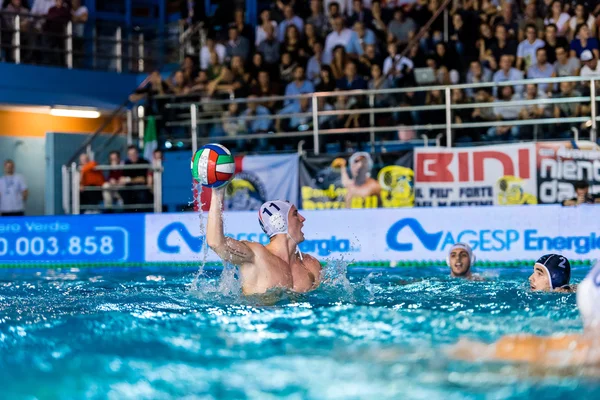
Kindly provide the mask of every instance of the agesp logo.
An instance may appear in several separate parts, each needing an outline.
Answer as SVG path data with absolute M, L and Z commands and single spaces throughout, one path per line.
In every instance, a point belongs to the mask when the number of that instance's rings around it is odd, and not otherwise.
M 160 232 L 157 239 L 157 246 L 160 252 L 170 254 L 180 254 L 182 251 L 181 244 L 185 244 L 189 250 L 195 253 L 201 253 L 204 248 L 204 236 L 193 236 L 182 222 L 174 222 L 164 227 Z M 337 252 L 343 253 L 348 252 L 355 252 L 361 250 L 357 247 L 353 246 L 350 240 L 345 238 L 338 238 L 334 235 L 329 238 L 309 240 L 300 243 L 299 247 L 302 252 L 311 253 L 321 256 L 327 256 Z M 269 237 L 263 233 L 238 233 L 236 234 L 226 233 L 226 235 L 235 239 L 256 242 L 266 246 L 270 241 Z M 174 239 L 176 232 L 179 240 Z M 169 244 L 169 238 L 171 238 L 171 244 Z
M 538 229 L 527 229 L 521 232 L 514 229 L 483 229 L 477 230 L 467 229 L 459 231 L 440 231 L 432 233 L 427 232 L 415 218 L 406 218 L 398 221 L 391 226 L 386 235 L 386 243 L 390 250 L 405 252 L 413 250 L 415 241 L 405 242 L 399 240 L 398 235 L 405 229 L 410 229 L 426 250 L 434 252 L 446 250 L 455 243 L 460 242 L 468 243 L 474 251 L 491 252 L 508 251 L 520 246 L 523 251 L 554 251 L 571 250 L 579 254 L 586 254 L 593 250 L 600 250 L 600 236 L 593 232 L 585 236 L 546 236 L 538 234 Z

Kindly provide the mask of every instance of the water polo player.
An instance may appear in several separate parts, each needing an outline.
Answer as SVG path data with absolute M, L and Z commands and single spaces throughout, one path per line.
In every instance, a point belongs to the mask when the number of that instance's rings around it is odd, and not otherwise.
M 475 264 L 476 258 L 471 248 L 468 244 L 459 242 L 455 244 L 451 247 L 446 260 L 447 264 L 450 268 L 452 277 L 460 277 L 469 279 L 473 277 L 471 269 L 474 264 Z
M 584 328 L 583 334 L 565 334 L 548 337 L 543 337 L 531 335 L 509 335 L 503 337 L 495 343 L 489 345 L 468 340 L 462 340 L 452 348 L 451 353 L 454 357 L 469 360 L 496 360 L 531 363 L 553 368 L 571 366 L 600 365 L 600 353 L 598 343 L 600 335 L 600 290 L 600 267 L 598 263 L 579 285 L 577 292 L 577 306 L 583 322 Z
M 309 255 L 304 255 L 299 251 L 298 244 L 305 240 L 302 230 L 305 219 L 291 203 L 278 200 L 265 202 L 259 209 L 259 223 L 264 232 L 270 237 L 270 243 L 265 246 L 258 243 L 246 241 L 239 241 L 224 235 L 222 213 L 222 207 L 226 185 L 217 189 L 213 189 L 207 227 L 207 243 L 224 262 L 229 262 L 240 267 L 240 273 L 243 293 L 247 295 L 263 293 L 272 288 L 285 288 L 300 292 L 305 292 L 316 288 L 320 283 L 321 265 L 315 258 Z
M 532 291 L 545 291 L 568 292 L 574 292 L 576 288 L 569 286 L 571 271 L 569 260 L 563 256 L 555 254 L 547 254 L 538 259 L 534 265 L 534 270 L 532 274 L 529 278 L 530 286 Z

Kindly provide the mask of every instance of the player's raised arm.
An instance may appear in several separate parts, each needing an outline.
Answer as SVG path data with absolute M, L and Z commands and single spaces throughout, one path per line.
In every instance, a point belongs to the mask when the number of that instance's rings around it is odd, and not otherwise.
M 208 216 L 207 232 L 206 236 L 208 246 L 224 261 L 230 262 L 235 265 L 240 265 L 246 263 L 252 263 L 254 260 L 254 254 L 250 247 L 244 243 L 224 235 L 222 216 L 222 207 L 225 188 L 224 187 L 212 190 L 211 204 Z

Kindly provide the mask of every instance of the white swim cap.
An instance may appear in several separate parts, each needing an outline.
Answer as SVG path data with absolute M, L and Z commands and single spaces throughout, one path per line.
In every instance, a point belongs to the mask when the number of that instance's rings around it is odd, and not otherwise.
M 363 158 L 366 160 L 367 164 L 367 173 L 369 176 L 374 164 L 371 156 L 369 153 L 362 151 L 358 151 L 351 155 L 349 159 L 349 164 L 353 164 L 358 158 Z
M 450 256 L 453 251 L 459 249 L 464 250 L 468 253 L 470 261 L 470 268 L 471 266 L 472 268 L 476 261 L 476 257 L 471 248 L 467 243 L 459 242 L 460 243 L 455 243 L 450 249 L 448 252 L 446 262 L 447 260 L 447 264 L 450 268 L 451 265 L 450 260 Z
M 292 206 L 292 204 L 286 201 L 276 200 L 266 202 L 259 208 L 259 223 L 262 229 L 270 238 L 279 234 L 288 234 L 288 222 L 289 212 Z
M 577 305 L 585 326 L 592 326 L 596 327 L 600 326 L 600 263 L 596 262 L 595 266 L 588 274 L 584 280 L 577 286 Z

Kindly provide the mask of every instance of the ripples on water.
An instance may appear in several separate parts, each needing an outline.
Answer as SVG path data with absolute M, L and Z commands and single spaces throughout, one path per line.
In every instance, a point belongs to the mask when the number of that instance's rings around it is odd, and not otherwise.
M 483 270 L 487 282 L 473 282 L 449 279 L 444 268 L 405 268 L 386 271 L 353 271 L 346 279 L 342 262 L 331 262 L 321 289 L 308 294 L 277 292 L 264 297 L 242 298 L 234 268 L 221 272 L 207 271 L 196 274 L 189 270 L 121 270 L 21 272 L 7 271 L 0 274 L 0 369 L 3 381 L 0 398 L 76 398 L 153 399 L 172 398 L 267 399 L 277 397 L 293 399 L 412 399 L 523 398 L 600 398 L 600 381 L 584 370 L 535 372 L 525 366 L 491 363 L 470 363 L 450 360 L 443 351 L 463 337 L 490 342 L 505 334 L 524 332 L 546 335 L 558 332 L 581 332 L 574 294 L 531 294 L 526 282 L 530 269 Z M 587 272 L 583 268 L 573 274 L 577 283 Z

